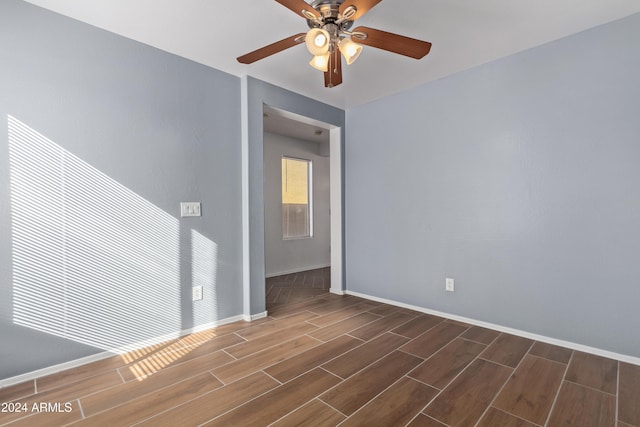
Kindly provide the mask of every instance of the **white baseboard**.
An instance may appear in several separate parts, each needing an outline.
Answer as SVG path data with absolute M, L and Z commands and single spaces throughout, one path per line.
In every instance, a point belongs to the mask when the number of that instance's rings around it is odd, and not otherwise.
M 17 384 L 32 380 L 59 372 L 102 360 L 110 357 L 117 356 L 117 354 L 109 351 L 105 351 L 100 353 L 59 364 L 5 379 L 0 381 L 0 389 Z
M 250 315 L 244 315 L 243 314 L 242 319 L 249 322 L 261 319 L 267 317 L 268 313 L 269 312 L 265 311 L 264 312 L 256 314 Z
M 346 293 L 346 291 L 341 289 L 331 287 L 329 290 L 330 293 L 338 295 L 345 295 Z
M 640 366 L 640 358 L 617 353 L 584 345 L 545 336 L 486 322 L 416 306 L 352 291 L 347 290 L 346 294 L 355 296 L 374 301 L 409 309 L 416 311 L 470 324 L 534 340 L 583 352 L 592 354 L 617 360 Z
M 268 278 L 280 276 L 290 274 L 302 272 L 312 270 L 326 268 L 331 267 L 331 264 L 325 264 L 321 265 L 311 266 L 298 267 L 290 270 L 266 274 L 265 277 Z
M 137 350 L 177 338 L 241 320 L 246 320 L 244 315 L 238 315 L 205 324 L 182 330 L 178 332 L 164 335 L 140 342 L 121 347 L 116 349 L 99 353 L 37 370 L 5 379 L 0 380 L 0 389 L 6 387 L 39 378 L 84 365 L 129 352 Z M 260 316 L 265 317 L 266 313 L 253 316 L 251 317 Z

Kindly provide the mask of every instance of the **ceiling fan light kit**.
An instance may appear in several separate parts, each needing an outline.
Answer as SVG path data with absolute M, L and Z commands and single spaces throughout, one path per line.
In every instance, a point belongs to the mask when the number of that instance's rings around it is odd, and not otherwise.
M 349 39 L 343 38 L 338 44 L 338 48 L 344 57 L 347 64 L 349 65 L 353 63 L 359 56 L 363 49 L 362 45 L 355 43 Z
M 320 71 L 327 72 L 329 64 L 330 55 L 327 51 L 327 53 L 323 55 L 317 55 L 313 57 L 309 64 L 314 68 Z
M 309 29 L 306 34 L 297 34 L 244 55 L 237 58 L 240 63 L 249 64 L 304 42 L 313 57 L 310 62 L 311 66 L 325 73 L 325 87 L 333 87 L 342 83 L 341 56 L 349 66 L 359 57 L 365 45 L 421 60 L 430 51 L 431 43 L 366 27 L 359 27 L 350 32 L 353 22 L 382 0 L 315 0 L 310 5 L 303 0 L 275 0 L 307 20 Z M 352 39 L 358 40 L 356 44 Z
M 312 55 L 317 56 L 323 55 L 329 52 L 331 40 L 330 34 L 326 30 L 318 28 L 312 28 L 306 33 L 305 41 L 307 48 Z

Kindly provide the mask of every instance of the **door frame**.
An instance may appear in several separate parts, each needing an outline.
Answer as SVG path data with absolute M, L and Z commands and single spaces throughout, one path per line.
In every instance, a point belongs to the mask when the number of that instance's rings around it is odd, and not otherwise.
M 344 222 L 344 145 L 346 114 L 344 110 L 284 89 L 246 75 L 240 78 L 240 89 L 241 93 L 240 112 L 241 199 L 242 219 L 242 258 L 241 275 L 242 287 L 241 294 L 243 319 L 250 320 L 266 317 L 264 233 L 264 160 L 263 156 L 264 140 L 263 114 L 265 105 L 295 114 L 322 123 L 330 129 L 332 149 L 336 155 L 332 156 L 333 164 L 332 170 L 334 174 L 332 191 L 334 200 L 332 228 L 332 251 L 335 261 L 332 265 L 332 279 L 331 293 L 344 294 L 345 285 Z
M 330 292 L 336 294 L 342 295 L 346 292 L 343 289 L 343 234 L 342 183 L 342 127 L 333 125 L 269 105 L 270 110 L 275 110 L 282 117 L 304 123 L 329 132 L 329 154 L 330 172 L 329 176 L 330 186 L 330 247 L 331 283 Z M 264 250 L 266 252 L 266 246 Z

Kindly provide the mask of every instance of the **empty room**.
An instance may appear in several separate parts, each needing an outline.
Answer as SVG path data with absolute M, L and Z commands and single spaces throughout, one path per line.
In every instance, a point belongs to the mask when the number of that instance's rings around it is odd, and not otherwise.
M 626 0 L 563 1 L 305 0 L 250 1 L 0 0 L 0 426 L 215 426 L 640 427 L 640 83 L 640 3 Z

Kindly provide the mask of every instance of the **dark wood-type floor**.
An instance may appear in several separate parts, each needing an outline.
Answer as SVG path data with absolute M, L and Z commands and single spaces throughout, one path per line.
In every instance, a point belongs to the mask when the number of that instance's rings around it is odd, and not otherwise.
M 315 297 L 328 294 L 330 287 L 330 268 L 318 269 L 268 278 L 266 280 L 266 308 L 270 312 L 286 304 L 291 304 Z
M 0 413 L 0 425 L 159 426 L 412 426 L 440 427 L 449 426 L 510 427 L 554 426 L 580 426 L 640 427 L 640 367 L 625 363 L 351 296 L 327 294 L 327 270 L 298 277 L 324 277 L 305 284 L 306 292 L 295 289 L 293 276 L 268 280 L 269 317 L 252 323 L 238 322 L 0 390 L 0 402 L 14 413 Z M 19 412 L 5 402 L 18 402 L 25 411 Z

